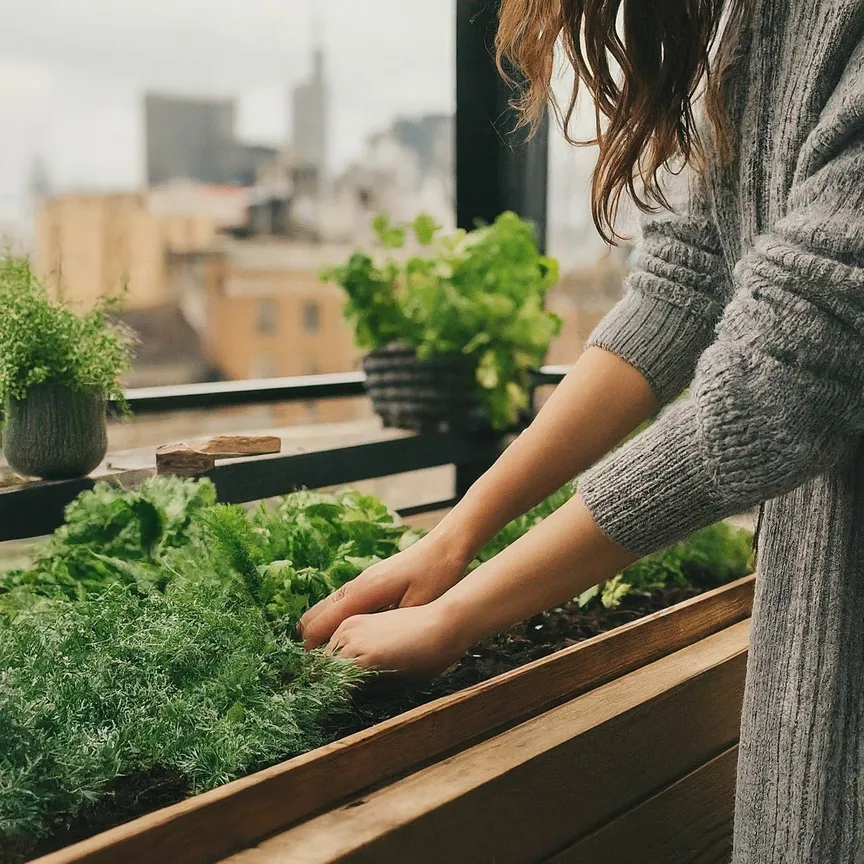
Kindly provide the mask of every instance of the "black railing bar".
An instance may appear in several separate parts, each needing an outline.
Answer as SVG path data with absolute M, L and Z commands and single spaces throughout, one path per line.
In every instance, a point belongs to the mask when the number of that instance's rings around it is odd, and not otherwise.
M 330 399 L 365 396 L 365 375 L 361 372 L 331 374 L 247 380 L 131 389 L 126 392 L 127 401 L 134 414 L 166 413 L 176 411 Z M 559 383 L 569 370 L 568 366 L 545 366 L 533 374 L 534 385 L 539 386 Z
M 447 500 L 427 503 L 403 508 L 399 508 L 396 512 L 400 517 L 407 518 L 428 513 L 452 509 L 459 501 L 458 497 L 454 497 Z
M 351 445 L 320 451 L 287 455 L 277 455 L 220 464 L 206 473 L 216 484 L 220 500 L 232 503 L 242 503 L 281 495 L 298 488 L 321 489 L 425 469 L 451 465 L 467 465 L 483 460 L 491 463 L 501 451 L 503 442 L 500 436 L 449 432 L 437 433 Z
M 360 372 L 206 383 L 132 389 L 126 391 L 126 398 L 133 413 L 142 414 L 236 406 L 363 396 L 365 392 L 365 376 Z

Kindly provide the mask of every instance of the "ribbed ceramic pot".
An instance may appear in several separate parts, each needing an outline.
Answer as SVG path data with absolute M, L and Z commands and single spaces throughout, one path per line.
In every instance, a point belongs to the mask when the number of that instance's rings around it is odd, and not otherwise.
M 444 429 L 475 429 L 488 425 L 478 394 L 476 378 L 477 359 L 457 354 L 436 356 L 426 359 L 418 359 L 412 346 L 393 344 L 369 354 L 364 360 L 366 387 L 375 410 L 385 426 L 416 431 L 428 431 Z
M 84 477 L 99 465 L 107 451 L 106 401 L 104 391 L 95 385 L 79 389 L 55 382 L 32 386 L 23 400 L 7 398 L 4 409 L 5 419 L 3 435 L 3 445 L 6 461 L 15 472 L 24 476 L 52 480 Z

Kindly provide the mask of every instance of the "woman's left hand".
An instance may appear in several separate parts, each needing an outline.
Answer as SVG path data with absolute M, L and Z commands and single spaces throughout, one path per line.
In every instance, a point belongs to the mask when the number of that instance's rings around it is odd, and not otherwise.
M 390 672 L 409 678 L 427 678 L 443 672 L 458 660 L 470 646 L 463 645 L 435 602 L 422 606 L 397 609 L 374 614 L 354 616 L 344 621 L 336 631 L 327 646 L 327 651 L 367 669 Z

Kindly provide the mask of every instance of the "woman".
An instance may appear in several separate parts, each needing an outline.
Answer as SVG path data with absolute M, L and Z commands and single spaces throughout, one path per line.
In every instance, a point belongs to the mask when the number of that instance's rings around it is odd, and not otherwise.
M 734 859 L 739 864 L 842 864 L 864 861 L 864 296 L 864 1 L 856 0 L 624 0 L 624 41 L 614 34 L 619 0 L 503 0 L 497 48 L 527 81 L 521 106 L 528 122 L 536 121 L 550 97 L 553 45 L 561 36 L 578 82 L 587 87 L 605 118 L 593 196 L 595 220 L 607 234 L 621 191 L 631 192 L 644 210 L 665 202 L 657 181 L 664 164 L 690 163 L 685 201 L 649 219 L 627 296 L 592 334 L 587 350 L 530 427 L 429 536 L 410 550 L 372 569 L 308 613 L 301 625 L 308 648 L 324 644 L 365 666 L 424 676 L 442 670 L 485 635 L 567 600 L 636 560 L 718 520 L 765 502 L 740 753 Z M 505 523 L 584 470 L 576 498 L 502 554 L 460 580 L 470 559 Z M 641 421 L 675 400 L 648 431 L 614 449 Z M 694 93 L 704 91 L 708 122 L 694 122 Z

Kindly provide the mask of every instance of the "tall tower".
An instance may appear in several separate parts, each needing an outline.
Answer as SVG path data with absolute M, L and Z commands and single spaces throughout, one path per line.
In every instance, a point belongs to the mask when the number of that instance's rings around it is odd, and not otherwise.
M 311 78 L 293 89 L 292 97 L 293 144 L 297 159 L 304 167 L 316 169 L 320 181 L 326 177 L 328 162 L 328 91 L 325 74 L 325 62 L 322 33 L 322 24 L 317 4 L 313 8 L 313 66 Z

